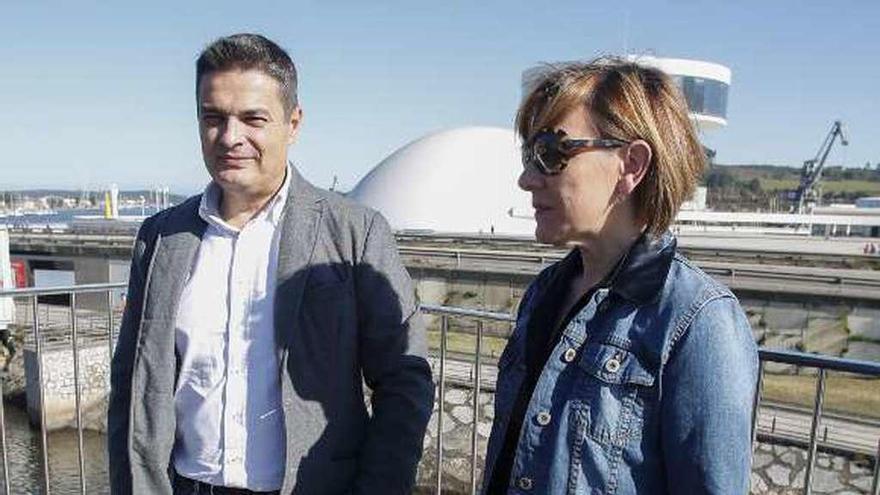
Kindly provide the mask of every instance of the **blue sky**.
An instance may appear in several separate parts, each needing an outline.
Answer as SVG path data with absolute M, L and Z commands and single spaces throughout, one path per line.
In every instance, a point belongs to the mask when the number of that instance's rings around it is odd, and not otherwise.
M 40 187 L 102 188 L 115 181 L 123 188 L 168 185 L 175 192 L 190 193 L 202 188 L 206 179 L 199 152 L 193 96 L 194 61 L 200 49 L 215 37 L 241 31 L 262 32 L 289 50 L 299 68 L 305 120 L 300 140 L 290 153 L 308 178 L 326 188 L 337 174 L 342 189 L 348 189 L 387 155 L 411 140 L 440 129 L 469 125 L 510 126 L 520 95 L 520 72 L 540 62 L 579 59 L 624 52 L 714 61 L 732 68 L 727 128 L 705 136 L 706 143 L 717 150 L 719 163 L 799 164 L 814 155 L 834 119 L 843 119 L 851 146 L 833 151 L 830 163 L 854 166 L 880 162 L 880 2 L 655 2 L 533 1 L 337 2 L 145 2 L 122 6 L 104 2 L 4 2 L 0 24 L 0 149 L 0 189 Z

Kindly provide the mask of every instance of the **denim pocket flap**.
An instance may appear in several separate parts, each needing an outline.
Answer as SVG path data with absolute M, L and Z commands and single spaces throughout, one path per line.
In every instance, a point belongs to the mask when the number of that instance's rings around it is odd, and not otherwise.
M 633 384 L 648 387 L 653 385 L 655 378 L 653 374 L 642 364 L 634 353 L 613 345 L 596 343 L 586 343 L 578 364 L 581 369 L 588 374 L 604 382 L 611 384 Z

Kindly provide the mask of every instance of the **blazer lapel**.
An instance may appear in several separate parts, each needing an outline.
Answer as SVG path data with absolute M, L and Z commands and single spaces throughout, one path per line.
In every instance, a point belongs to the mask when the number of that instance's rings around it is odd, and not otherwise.
M 193 200 L 192 205 L 172 213 L 160 228 L 160 236 L 148 277 L 148 289 L 144 317 L 156 320 L 174 322 L 181 292 L 187 279 L 206 227 L 205 223 L 197 214 L 198 201 Z
M 292 175 L 288 198 L 284 209 L 278 257 L 277 280 L 274 312 L 275 320 L 276 341 L 284 350 L 284 358 L 293 335 L 287 335 L 298 316 L 304 289 L 308 276 L 308 268 L 313 256 L 323 209 L 323 200 L 292 166 L 288 169 Z
M 181 293 L 198 250 L 206 225 L 197 214 L 198 201 L 197 196 L 179 209 L 169 212 L 159 228 L 156 249 L 147 277 L 147 286 L 139 342 L 139 352 L 145 359 L 136 360 L 141 365 L 140 375 L 144 380 L 143 386 L 148 389 L 172 393 L 176 377 L 176 366 L 169 366 L 173 361 L 175 353 L 175 341 L 174 326 Z

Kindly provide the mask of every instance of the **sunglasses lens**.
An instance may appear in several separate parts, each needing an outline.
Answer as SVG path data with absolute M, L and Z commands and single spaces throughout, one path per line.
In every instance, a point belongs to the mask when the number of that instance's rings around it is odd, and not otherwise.
M 542 172 L 549 174 L 554 174 L 559 172 L 564 158 L 559 149 L 559 139 L 553 132 L 542 132 L 534 137 L 532 145 L 529 148 L 530 159 L 535 163 Z

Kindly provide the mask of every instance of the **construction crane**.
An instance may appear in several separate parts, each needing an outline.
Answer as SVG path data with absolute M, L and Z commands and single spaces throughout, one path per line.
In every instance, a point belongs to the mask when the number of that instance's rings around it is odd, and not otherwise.
M 804 213 L 810 204 L 814 204 L 820 199 L 816 189 L 821 177 L 822 171 L 828 156 L 834 143 L 835 139 L 839 138 L 842 146 L 847 146 L 848 142 L 843 133 L 842 123 L 838 120 L 832 124 L 831 129 L 825 139 L 814 158 L 804 162 L 801 172 L 800 183 L 793 199 L 797 209 L 797 213 Z

